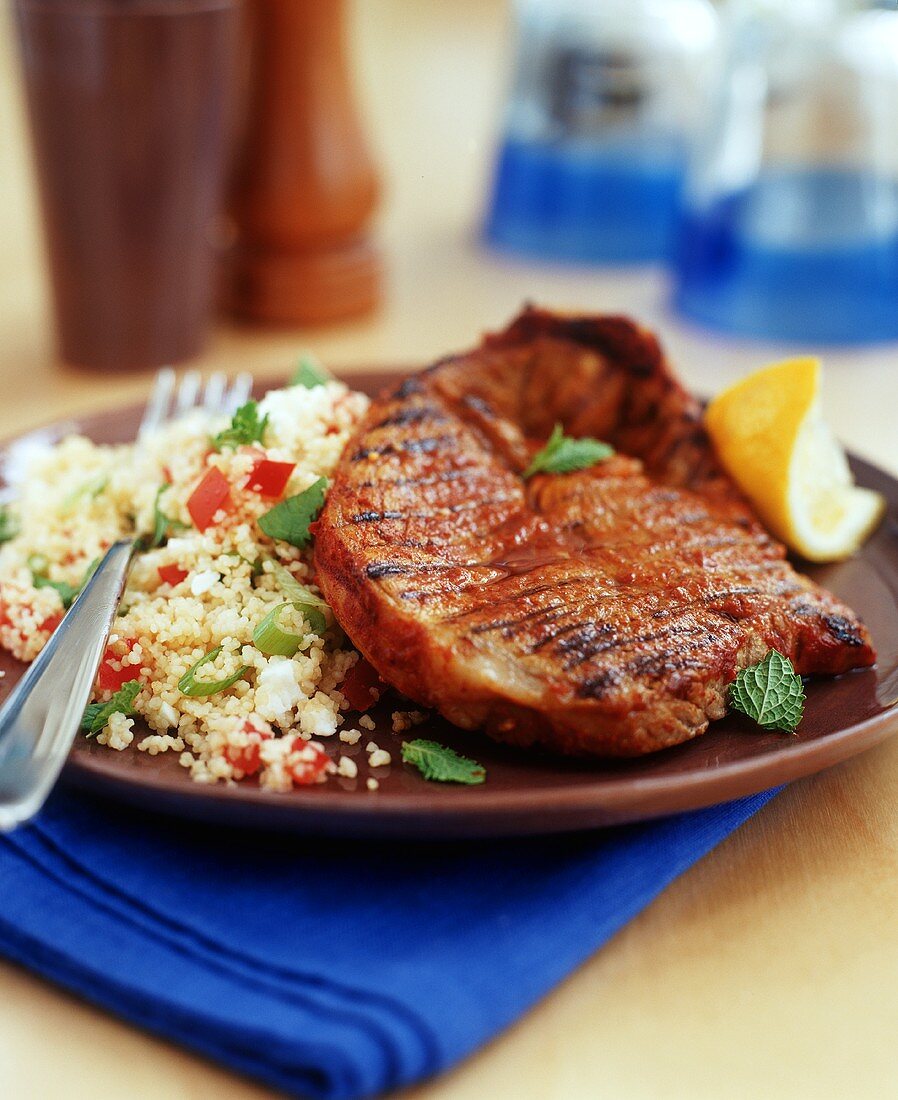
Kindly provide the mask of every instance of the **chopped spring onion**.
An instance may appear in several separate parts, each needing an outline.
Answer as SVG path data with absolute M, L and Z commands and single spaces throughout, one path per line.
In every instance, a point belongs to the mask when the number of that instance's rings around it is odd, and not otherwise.
M 301 356 L 290 382 L 290 386 L 301 386 L 308 389 L 312 389 L 326 384 L 330 379 L 330 375 L 315 358 L 308 354 Z
M 299 548 L 306 547 L 311 540 L 310 526 L 323 505 L 327 482 L 325 478 L 319 478 L 304 491 L 281 502 L 260 517 L 258 523 L 262 531 L 270 538 L 287 542 Z
M 214 662 L 222 651 L 222 647 L 218 646 L 197 661 L 180 679 L 178 683 L 179 690 L 184 694 L 190 697 L 204 697 L 212 695 L 227 689 L 244 677 L 249 670 L 249 666 L 243 666 L 231 676 L 219 681 L 204 682 L 195 680 L 197 671 L 208 663 Z
M 7 506 L 0 506 L 0 544 L 11 540 L 16 537 L 19 532 L 19 524 Z
M 302 645 L 303 636 L 283 630 L 279 625 L 278 621 L 282 613 L 293 605 L 286 602 L 278 605 L 271 610 L 257 626 L 253 633 L 253 645 L 262 653 L 268 656 L 277 655 L 293 657 Z
M 86 731 L 88 737 L 94 736 L 104 728 L 114 713 L 121 713 L 128 717 L 134 713 L 133 708 L 134 701 L 142 686 L 140 680 L 129 680 L 105 703 L 94 703 L 87 706 L 81 721 L 81 729 Z

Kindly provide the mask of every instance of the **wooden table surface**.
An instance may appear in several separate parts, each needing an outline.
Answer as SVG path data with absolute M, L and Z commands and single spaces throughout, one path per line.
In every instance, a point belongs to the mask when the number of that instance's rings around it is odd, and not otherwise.
M 459 1069 L 409 1094 L 419 1100 L 473 1100 L 488 1096 L 526 1100 L 578 1100 L 589 1097 L 898 1097 L 898 743 L 896 739 L 845 765 L 791 787 L 691 871 L 522 1021 Z M 783 352 L 781 348 L 723 341 L 678 323 L 665 309 L 665 279 L 655 271 L 603 272 L 529 265 L 491 256 L 477 244 L 476 233 L 506 68 L 506 6 L 497 0 L 356 0 L 353 29 L 364 108 L 386 178 L 386 200 L 380 230 L 389 266 L 385 306 L 375 318 L 320 332 L 263 332 L 221 324 L 200 365 L 273 372 L 286 369 L 299 349 L 310 348 L 330 364 L 419 363 L 473 342 L 483 330 L 501 325 L 525 299 L 561 307 L 628 311 L 657 327 L 689 385 L 708 393 Z M 25 1100 L 216 1097 L 231 1100 L 269 1095 L 266 1091 L 117 1021 L 14 967 L 0 962 L 0 1096 Z M 4 8 L 0 29 L 0 435 L 56 416 L 142 397 L 147 377 L 107 378 L 66 370 L 54 361 L 16 70 Z M 848 445 L 898 474 L 898 346 L 826 355 L 826 404 L 830 420 Z

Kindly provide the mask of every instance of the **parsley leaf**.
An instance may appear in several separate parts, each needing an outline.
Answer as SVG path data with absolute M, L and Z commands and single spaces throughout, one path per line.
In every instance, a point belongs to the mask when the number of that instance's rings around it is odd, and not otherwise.
M 169 517 L 163 513 L 160 504 L 162 495 L 173 486 L 169 483 L 164 483 L 157 491 L 154 503 L 154 525 L 152 534 L 138 540 L 139 549 L 146 551 L 163 545 L 171 531 L 185 530 L 189 528 L 189 525 L 179 520 Z
M 805 697 L 802 679 L 795 671 L 791 661 L 776 650 L 771 650 L 761 661 L 739 672 L 729 691 L 729 704 L 759 724 L 762 728 L 794 733 L 801 721 Z
M 614 448 L 604 442 L 588 437 L 576 439 L 564 436 L 561 423 L 556 423 L 552 433 L 545 446 L 533 456 L 530 464 L 521 476 L 526 480 L 539 472 L 555 474 L 563 474 L 587 468 L 610 457 L 615 453 Z
M 261 420 L 258 413 L 258 402 L 251 400 L 235 411 L 230 426 L 212 438 L 212 446 L 220 452 L 224 446 L 235 447 L 250 444 L 254 442 L 263 442 L 264 435 L 270 417 L 266 414 Z
M 290 382 L 290 386 L 301 386 L 308 389 L 312 389 L 326 384 L 330 379 L 328 372 L 311 355 L 304 355 L 300 359 Z
M 323 505 L 326 488 L 326 479 L 320 478 L 308 488 L 302 492 L 281 502 L 260 517 L 258 523 L 262 531 L 270 538 L 287 542 L 299 548 L 307 546 L 311 540 L 310 526 Z
M 486 777 L 486 770 L 475 761 L 460 755 L 453 750 L 434 741 L 423 739 L 417 739 L 402 743 L 402 757 L 405 762 L 415 766 L 426 780 L 440 782 L 452 782 L 469 785 L 484 784 Z
M 7 506 L 0 506 L 0 544 L 11 540 L 16 537 L 19 532 L 19 526 L 17 521 Z
M 116 691 L 107 703 L 94 703 L 87 706 L 81 721 L 81 729 L 86 731 L 88 737 L 92 737 L 102 730 L 114 713 L 121 713 L 128 717 L 134 714 L 133 704 L 142 686 L 141 682 L 137 679 L 125 682 L 120 689 Z

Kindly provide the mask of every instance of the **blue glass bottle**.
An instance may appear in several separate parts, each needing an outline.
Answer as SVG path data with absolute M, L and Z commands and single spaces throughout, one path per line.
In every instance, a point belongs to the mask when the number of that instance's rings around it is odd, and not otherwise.
M 694 124 L 709 55 L 716 38 L 717 18 L 707 0 L 518 0 L 518 51 L 514 79 L 485 227 L 486 240 L 496 247 L 544 259 L 589 262 L 648 262 L 669 256 L 688 137 Z
M 735 0 L 730 7 L 725 59 L 714 103 L 688 174 L 676 251 L 674 304 L 685 316 L 725 332 L 789 341 L 840 344 L 898 339 L 898 11 L 858 0 L 809 0 L 779 5 L 753 0 Z

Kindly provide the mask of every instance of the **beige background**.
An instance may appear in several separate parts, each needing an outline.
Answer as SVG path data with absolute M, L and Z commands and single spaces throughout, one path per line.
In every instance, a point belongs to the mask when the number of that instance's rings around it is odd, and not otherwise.
M 588 1097 L 898 1097 L 898 740 L 844 766 L 794 786 L 677 883 L 606 948 L 520 1023 L 455 1072 L 410 1094 L 418 1100 L 474 1100 L 486 1096 L 524 1100 L 577 1100 Z M 475 236 L 504 78 L 504 5 L 495 0 L 356 0 L 352 20 L 363 105 L 386 178 L 386 200 L 380 231 L 390 267 L 386 306 L 377 318 L 321 333 L 265 333 L 220 326 L 202 364 L 273 372 L 286 369 L 299 348 L 311 348 L 331 364 L 423 361 L 473 341 L 483 329 L 502 324 L 526 297 L 550 305 L 629 311 L 658 326 L 689 385 L 708 393 L 783 349 L 725 342 L 683 326 L 665 313 L 663 277 L 649 272 L 605 273 L 511 263 L 481 251 Z M 24 1100 L 264 1096 L 266 1092 L 112 1019 L 13 967 L 0 963 L 0 1096 Z M 53 359 L 11 39 L 4 8 L 0 35 L 0 435 L 54 416 L 144 395 L 147 378 L 110 380 L 62 370 Z M 826 356 L 826 404 L 833 424 L 848 444 L 897 473 L 898 347 Z

